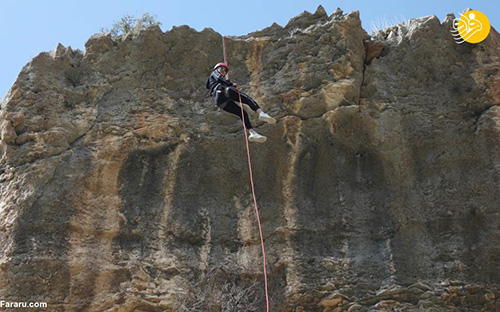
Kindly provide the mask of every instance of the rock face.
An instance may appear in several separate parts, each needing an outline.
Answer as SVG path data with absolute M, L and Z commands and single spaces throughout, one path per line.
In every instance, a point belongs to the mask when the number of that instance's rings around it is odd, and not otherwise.
M 500 250 L 500 36 L 494 29 L 481 44 L 455 44 L 449 31 L 453 17 L 449 16 L 441 23 L 436 17 L 424 17 L 387 29 L 371 39 L 362 28 L 357 11 L 344 15 L 339 9 L 329 17 L 320 6 L 316 14 L 304 13 L 283 26 L 275 25 L 247 36 L 227 38 L 232 78 L 270 114 L 279 119 L 276 125 L 261 124 L 252 114 L 253 125 L 269 139 L 264 145 L 251 145 L 255 183 L 265 237 L 272 311 L 499 311 Z M 0 299 L 8 301 L 47 301 L 50 311 L 264 311 L 261 249 L 252 203 L 242 128 L 238 118 L 215 109 L 204 84 L 212 66 L 221 60 L 221 36 L 210 29 L 198 32 L 183 25 L 165 33 L 152 27 L 137 37 L 114 43 L 109 36 L 97 35 L 88 40 L 85 53 L 61 45 L 53 52 L 40 54 L 24 67 L 0 109 Z

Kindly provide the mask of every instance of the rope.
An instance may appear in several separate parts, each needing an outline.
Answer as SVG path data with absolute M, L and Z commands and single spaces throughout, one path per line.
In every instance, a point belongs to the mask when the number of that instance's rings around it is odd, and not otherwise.
M 223 48 L 224 62 L 227 66 L 228 64 L 227 56 L 226 45 L 226 38 L 227 37 L 223 36 Z M 226 73 L 226 77 L 229 81 L 229 70 L 227 70 Z
M 264 281 L 265 285 L 266 307 L 266 311 L 269 312 L 270 310 L 269 298 L 268 289 L 267 272 L 266 265 L 266 257 L 264 243 L 262 228 L 260 220 L 258 208 L 255 191 L 250 153 L 249 142 L 247 135 L 247 129 L 244 120 L 244 112 L 243 105 L 240 92 L 238 88 L 236 88 L 238 92 L 239 99 L 241 110 L 241 118 L 244 130 L 244 134 L 246 145 L 247 155 L 250 177 L 251 186 L 256 218 L 258 223 L 262 253 L 263 263 Z M 224 60 L 227 65 L 226 39 L 223 35 L 223 42 Z M 226 76 L 229 78 L 229 74 Z

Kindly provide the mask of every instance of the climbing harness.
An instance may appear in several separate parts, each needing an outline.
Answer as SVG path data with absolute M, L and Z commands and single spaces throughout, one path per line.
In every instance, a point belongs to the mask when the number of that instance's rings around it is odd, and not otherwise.
M 261 245 L 263 262 L 264 280 L 265 287 L 266 305 L 266 311 L 269 312 L 270 310 L 269 298 L 268 289 L 267 274 L 266 263 L 266 257 L 264 243 L 262 228 L 260 220 L 259 214 L 254 185 L 252 168 L 250 152 L 249 145 L 249 140 L 246 134 L 247 133 L 247 129 L 243 118 L 244 114 L 243 105 L 240 92 L 238 88 L 236 88 L 238 92 L 239 99 L 241 110 L 242 122 L 244 129 L 244 134 L 246 145 L 248 163 L 252 193 L 254 204 L 255 212 L 259 230 Z M 227 37 L 223 36 L 223 45 L 224 61 L 224 65 L 228 66 L 227 54 L 226 45 L 226 38 Z M 227 73 L 227 78 L 229 78 L 229 73 Z

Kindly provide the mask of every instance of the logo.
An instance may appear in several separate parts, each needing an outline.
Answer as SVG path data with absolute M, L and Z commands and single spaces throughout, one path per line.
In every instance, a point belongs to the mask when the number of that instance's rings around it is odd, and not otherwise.
M 475 10 L 471 10 L 460 14 L 460 18 L 455 18 L 453 22 L 453 28 L 451 32 L 457 44 L 462 44 L 463 42 L 474 43 L 478 43 L 484 40 L 488 35 L 490 31 L 490 24 L 488 18 L 482 12 Z

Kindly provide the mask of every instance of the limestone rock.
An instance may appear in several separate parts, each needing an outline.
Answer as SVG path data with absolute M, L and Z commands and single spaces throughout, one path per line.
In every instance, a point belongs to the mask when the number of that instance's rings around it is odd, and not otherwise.
M 365 40 L 366 49 L 366 53 L 365 62 L 369 64 L 374 58 L 379 58 L 383 50 L 386 46 L 383 42 L 378 41 L 374 42 L 367 40 L 366 42 Z
M 276 125 L 263 124 L 251 113 L 252 124 L 269 139 L 264 145 L 251 145 L 253 170 L 266 247 L 272 311 L 354 311 L 395 310 L 408 311 L 499 310 L 500 254 L 499 183 L 500 165 L 500 35 L 493 29 L 484 43 L 457 45 L 449 33 L 450 18 L 425 17 L 378 32 L 372 40 L 361 26 L 358 11 L 345 14 L 339 9 L 329 17 L 321 6 L 315 13 L 304 12 L 283 27 L 277 24 L 249 35 L 227 39 L 232 79 L 278 121 Z M 0 299 L 8 301 L 48 302 L 51 311 L 262 311 L 264 301 L 261 250 L 249 182 L 242 127 L 238 119 L 217 109 L 208 96 L 204 83 L 213 65 L 221 60 L 221 36 L 209 28 L 200 32 L 183 25 L 164 33 L 154 27 L 117 43 L 104 34 L 90 37 L 84 52 L 59 45 L 55 51 L 41 53 L 25 66 L 0 107 Z

